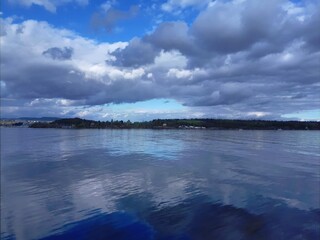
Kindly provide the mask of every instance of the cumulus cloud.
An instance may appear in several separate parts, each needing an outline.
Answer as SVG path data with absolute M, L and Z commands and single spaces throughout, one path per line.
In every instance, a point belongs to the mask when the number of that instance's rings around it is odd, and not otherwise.
M 193 23 L 192 30 L 198 44 L 202 45 L 204 49 L 214 52 L 231 53 L 244 50 L 263 39 L 267 39 L 271 33 L 277 34 L 277 31 L 280 14 L 279 12 L 280 6 L 274 3 L 278 0 L 276 0 L 258 2 L 254 1 L 249 1 L 245 4 L 231 3 L 226 3 L 218 2 L 207 9 L 199 15 Z
M 36 5 L 40 6 L 44 8 L 48 11 L 53 13 L 56 12 L 58 6 L 65 5 L 63 4 L 73 3 L 83 6 L 87 5 L 89 2 L 89 0 L 9 0 L 9 2 L 13 4 L 18 4 L 27 7 L 31 7 L 32 5 Z
M 1 68 L 1 82 L 3 111 L 12 114 L 19 109 L 43 109 L 50 104 L 58 106 L 71 115 L 70 107 L 94 109 L 105 104 L 131 103 L 158 98 L 174 99 L 188 109 L 188 114 L 194 112 L 201 113 L 203 117 L 245 117 L 278 118 L 282 115 L 296 111 L 318 109 L 320 101 L 319 66 L 320 51 L 319 44 L 319 32 L 314 30 L 319 23 L 319 8 L 314 5 L 303 7 L 290 4 L 284 0 L 275 0 L 259 2 L 248 0 L 246 1 L 216 1 L 201 11 L 191 24 L 180 21 L 163 22 L 153 32 L 134 38 L 127 42 L 105 43 L 84 38 L 73 32 L 51 26 L 47 23 L 29 20 L 17 23 L 9 19 L 2 20 L 3 24 L 1 42 L 2 51 Z M 110 27 L 115 25 L 112 19 Z
M 81 37 L 67 30 L 56 29 L 44 22 L 31 21 L 31 20 L 17 24 L 12 22 L 8 19 L 5 23 L 6 34 L 1 40 L 2 51 L 1 74 L 2 81 L 5 86 L 8 98 L 23 99 L 27 101 L 37 98 L 49 99 L 58 98 L 70 100 L 76 100 L 81 104 L 100 104 L 114 102 L 126 102 L 143 100 L 153 97 L 148 82 L 134 81 L 138 78 L 140 80 L 147 77 L 144 69 L 139 69 L 123 70 L 104 64 L 107 57 L 113 58 L 109 53 L 123 47 L 127 44 L 121 42 L 112 44 L 102 43 L 98 43 Z M 24 30 L 21 34 L 15 30 L 22 26 Z M 150 94 L 142 94 L 144 88 L 149 89 Z M 63 47 L 67 41 L 73 48 Z M 67 60 L 69 61 L 58 61 L 56 60 Z M 33 42 L 37 42 L 36 46 Z
M 183 53 L 190 53 L 190 54 L 194 52 L 194 47 L 188 35 L 188 27 L 186 23 L 182 22 L 166 22 L 160 25 L 152 34 L 147 35 L 142 38 L 135 38 L 131 40 L 126 48 L 115 53 L 114 54 L 118 60 L 118 63 L 124 66 L 133 66 L 150 64 L 154 62 L 155 58 L 159 55 L 162 50 L 167 51 L 178 50 Z
M 186 105 L 195 106 L 237 105 L 241 103 L 257 109 L 262 108 L 272 108 L 271 102 L 281 102 L 290 105 L 287 97 L 296 94 L 304 97 L 305 107 L 314 108 L 314 104 L 303 94 L 297 93 L 311 87 L 318 88 L 317 82 L 320 74 L 317 70 L 318 62 L 311 60 L 319 58 L 318 39 L 318 31 L 312 31 L 319 20 L 319 8 L 314 6 L 305 8 L 294 7 L 290 1 L 290 9 L 287 1 L 277 0 L 258 2 L 249 0 L 247 1 L 217 1 L 209 5 L 207 9 L 201 12 L 190 26 L 183 22 L 166 22 L 161 24 L 151 33 L 141 38 L 138 47 L 130 43 L 124 50 L 120 50 L 116 55 L 121 57 L 120 53 L 130 49 L 130 55 L 140 55 L 138 49 L 142 49 L 143 45 L 152 50 L 152 55 L 145 59 L 142 65 L 153 64 L 162 51 L 166 52 L 179 51 L 187 60 L 187 69 L 168 68 L 166 74 L 158 70 L 153 75 L 176 90 L 176 96 L 183 100 Z M 180 84 L 189 90 L 177 90 L 174 84 Z M 138 66 L 139 62 L 135 62 L 126 66 Z M 319 101 L 319 97 L 315 91 L 312 95 Z M 232 87 L 226 87 L 225 83 L 233 83 Z M 279 106 L 279 111 L 285 111 L 285 107 Z M 304 105 L 302 99 L 297 105 Z M 200 91 L 203 96 L 198 96 Z M 289 112 L 290 106 L 286 106 Z M 193 96 L 184 96 L 188 94 Z M 271 97 L 267 97 L 268 93 Z
M 190 26 L 183 22 L 164 22 L 157 27 L 154 32 L 141 38 L 141 42 L 145 44 L 152 44 L 158 51 L 165 50 L 165 51 L 176 50 L 189 57 L 190 64 L 198 65 L 207 63 L 215 57 L 219 57 L 224 54 L 232 54 L 246 52 L 248 57 L 253 58 L 260 58 L 269 54 L 281 52 L 287 47 L 295 41 L 302 41 L 310 47 L 317 47 L 319 35 L 318 31 L 311 31 L 319 22 L 319 11 L 311 13 L 304 13 L 306 20 L 301 21 L 301 15 L 292 14 L 292 11 L 283 7 L 284 0 L 275 0 L 258 2 L 251 0 L 247 1 L 216 1 L 199 14 Z M 135 47 L 128 46 L 133 53 Z

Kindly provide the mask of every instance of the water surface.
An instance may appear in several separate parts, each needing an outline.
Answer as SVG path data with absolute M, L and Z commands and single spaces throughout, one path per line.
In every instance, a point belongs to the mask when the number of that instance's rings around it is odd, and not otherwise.
M 226 131 L 192 130 L 82 130 L 1 128 L 1 239 L 320 239 L 320 131 Z

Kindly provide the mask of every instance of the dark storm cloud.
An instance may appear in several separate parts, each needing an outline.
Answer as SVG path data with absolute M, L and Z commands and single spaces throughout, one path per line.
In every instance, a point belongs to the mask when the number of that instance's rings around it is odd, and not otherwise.
M 308 25 L 304 29 L 303 33 L 306 41 L 306 46 L 312 51 L 319 51 L 320 49 L 320 31 L 316 29 L 318 29 L 320 25 L 320 10 L 316 10 L 314 14 L 309 18 L 311 19 L 307 19 L 308 23 Z M 320 3 L 319 6 L 320 8 Z
M 192 52 L 194 46 L 192 46 L 192 42 L 188 33 L 189 29 L 187 24 L 183 22 L 166 22 L 159 25 L 158 27 L 152 34 L 145 36 L 144 41 L 152 44 L 158 48 L 167 51 L 174 49 L 176 49 L 183 53 Z
M 224 85 L 217 91 L 212 92 L 210 95 L 202 96 L 197 98 L 197 96 L 190 104 L 193 106 L 205 106 L 226 105 L 231 105 L 237 103 L 239 103 L 249 98 L 254 95 L 251 90 L 248 86 L 242 86 L 238 84 L 226 84 L 228 85 Z
M 159 25 L 157 29 L 152 33 L 143 37 L 142 39 L 134 39 L 130 41 L 128 46 L 125 49 L 117 51 L 114 55 L 117 59 L 116 64 L 129 67 L 134 66 L 144 65 L 153 63 L 156 56 L 158 56 L 161 51 L 162 50 L 166 51 L 177 50 L 186 55 L 193 55 L 197 54 L 198 48 L 193 44 L 192 40 L 188 34 L 189 29 L 186 23 L 182 22 L 166 22 Z
M 107 32 L 111 32 L 114 28 L 118 22 L 129 19 L 134 17 L 138 14 L 139 10 L 139 6 L 135 5 L 133 7 L 132 5 L 128 11 L 123 11 L 112 8 L 109 9 L 105 12 L 98 12 L 94 13 L 91 19 L 91 25 L 93 29 L 98 30 L 101 28 L 105 29 Z
M 37 63 L 33 65 L 29 65 L 18 68 L 16 72 L 10 72 L 4 71 L 2 76 L 6 81 L 6 89 L 10 92 L 12 97 L 32 99 L 33 98 L 63 98 L 75 100 L 84 99 L 100 90 L 102 85 L 98 83 L 94 84 L 84 80 L 83 74 L 70 66 L 58 65 L 53 65 Z
M 69 47 L 60 48 L 56 47 L 53 47 L 48 49 L 42 53 L 45 56 L 53 58 L 51 59 L 60 60 L 68 60 L 72 58 L 73 52 L 73 48 Z
M 58 65 L 54 66 L 37 64 L 36 66 L 28 66 L 25 68 L 20 69 L 15 74 L 4 72 L 3 77 L 6 81 L 6 91 L 10 93 L 9 97 L 26 99 L 45 98 L 49 99 L 56 98 L 60 98 L 78 101 L 79 104 L 92 105 L 98 105 L 108 103 L 112 103 L 135 102 L 157 97 L 161 94 L 159 88 L 155 89 L 154 86 L 147 82 L 134 81 L 125 79 L 120 79 L 110 84 L 106 84 L 102 82 L 86 78 L 83 73 L 71 67 Z
M 194 47 L 188 35 L 188 27 L 186 23 L 182 22 L 166 22 L 160 25 L 152 34 L 148 35 L 141 39 L 135 38 L 130 41 L 127 47 L 121 50 L 116 51 L 113 55 L 117 58 L 116 64 L 123 66 L 130 67 L 134 67 L 153 63 L 156 56 L 158 56 L 161 50 L 169 51 L 175 49 L 176 49 L 183 53 L 190 54 L 194 52 Z
M 122 50 L 118 50 L 113 53 L 117 60 L 116 63 L 121 66 L 128 67 L 132 67 L 141 66 L 147 64 L 153 63 L 156 56 L 158 55 L 159 51 L 156 47 L 149 43 L 145 42 L 144 43 L 141 39 L 135 38 L 130 41 L 128 46 Z
M 124 103 L 132 103 L 151 99 L 159 97 L 163 97 L 164 94 L 161 88 L 156 88 L 156 86 L 152 84 L 144 83 L 137 83 L 130 81 L 123 81 L 115 84 L 105 89 L 105 91 L 101 91 L 94 95 L 93 95 L 86 100 L 86 104 L 91 105 L 99 105 L 107 103 L 113 103 L 117 104 Z
M 301 23 L 296 19 L 291 17 L 286 13 L 281 4 L 283 1 L 279 0 L 261 1 L 260 2 L 250 0 L 238 6 L 235 4 L 228 4 L 217 2 L 216 4 L 199 15 L 192 25 L 191 30 L 196 40 L 196 44 L 202 44 L 203 48 L 209 51 L 222 54 L 234 53 L 248 50 L 256 44 L 265 43 L 265 55 L 268 53 L 266 46 L 269 46 L 272 53 L 275 45 L 283 47 L 291 41 L 299 36 L 299 31 L 301 27 Z

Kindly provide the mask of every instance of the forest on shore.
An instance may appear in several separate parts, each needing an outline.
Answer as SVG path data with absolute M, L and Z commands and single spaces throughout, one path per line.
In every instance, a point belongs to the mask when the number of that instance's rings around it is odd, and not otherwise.
M 258 130 L 320 130 L 320 122 L 312 121 L 279 121 L 257 120 L 242 120 L 220 119 L 158 119 L 150 121 L 139 122 L 123 121 L 97 121 L 78 118 L 68 118 L 64 119 L 60 119 L 50 122 L 36 122 L 30 125 L 31 128 L 61 128 L 84 129 L 104 129 L 108 128 L 113 129 L 214 129 L 218 130 L 229 129 Z

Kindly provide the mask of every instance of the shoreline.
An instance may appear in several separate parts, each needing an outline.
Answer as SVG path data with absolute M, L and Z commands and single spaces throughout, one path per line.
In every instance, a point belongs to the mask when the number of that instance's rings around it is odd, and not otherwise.
M 69 118 L 65 119 L 60 119 L 53 121 L 24 121 L 1 122 L 0 127 L 35 128 L 42 128 L 65 129 L 141 129 L 164 130 L 236 130 L 240 131 L 245 130 L 271 130 L 275 131 L 288 130 L 320 130 L 320 122 L 312 121 L 305 122 L 297 121 L 246 120 L 214 119 L 158 119 L 144 122 L 118 121 L 99 121 L 76 118 Z

